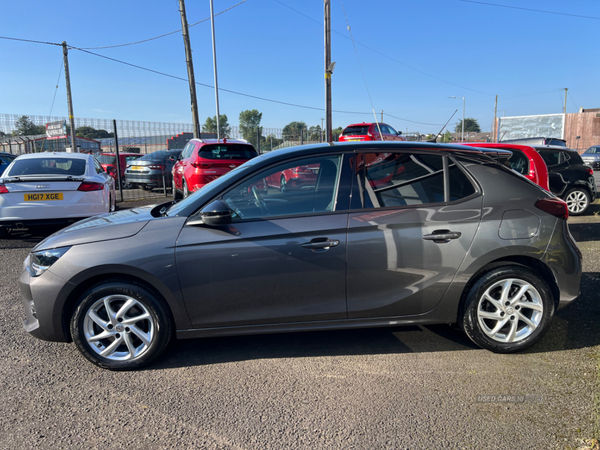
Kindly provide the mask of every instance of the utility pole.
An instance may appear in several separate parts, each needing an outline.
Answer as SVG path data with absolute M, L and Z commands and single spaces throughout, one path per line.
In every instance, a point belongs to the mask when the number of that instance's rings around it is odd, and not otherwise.
M 384 120 L 383 117 L 383 110 L 381 110 L 381 120 L 382 124 Z
M 330 11 L 330 0 L 324 0 L 324 22 L 325 44 L 325 78 L 326 100 L 326 142 L 331 143 L 333 139 L 332 132 L 332 114 L 331 91 L 331 77 L 333 70 L 331 62 L 331 34 Z
M 186 16 L 184 0 L 179 0 L 180 11 L 182 24 L 182 31 L 184 42 L 189 83 L 190 91 L 192 116 L 194 133 L 194 138 L 198 138 L 200 134 L 196 91 L 196 87 L 194 74 L 192 56 L 189 35 L 188 24 Z
M 494 118 L 494 124 L 493 129 L 494 131 L 493 142 L 498 142 L 497 121 L 497 111 L 498 95 L 496 95 L 495 98 Z
M 220 121 L 219 102 L 218 87 L 217 70 L 216 47 L 215 32 L 214 19 L 213 0 L 210 0 L 211 24 L 212 33 L 213 53 L 214 76 L 215 88 L 216 110 L 217 136 L 217 140 L 221 139 L 220 138 Z
M 70 124 L 71 146 L 71 151 L 77 153 L 78 151 L 75 134 L 75 129 L 73 109 L 71 90 L 69 69 L 68 62 L 68 50 L 66 41 L 62 42 L 63 51 L 65 74 L 66 83 L 68 106 L 69 120 Z
M 567 97 L 567 94 L 568 88 L 564 88 L 565 92 L 565 98 L 563 110 L 563 114 L 566 114 Z

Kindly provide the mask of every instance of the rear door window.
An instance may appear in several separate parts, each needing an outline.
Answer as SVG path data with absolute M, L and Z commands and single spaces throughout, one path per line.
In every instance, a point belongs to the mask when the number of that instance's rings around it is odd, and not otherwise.
M 443 155 L 432 155 L 392 152 L 394 153 L 369 153 L 356 155 L 354 190 L 352 208 L 362 207 L 367 208 L 401 207 L 440 203 L 462 199 L 476 193 L 475 189 L 469 179 L 453 161 L 449 159 L 448 170 L 448 193 L 445 192 Z
M 512 150 L 512 156 L 508 159 L 511 168 L 520 174 L 525 175 L 529 173 L 529 162 L 527 157 L 521 152 L 517 150 Z

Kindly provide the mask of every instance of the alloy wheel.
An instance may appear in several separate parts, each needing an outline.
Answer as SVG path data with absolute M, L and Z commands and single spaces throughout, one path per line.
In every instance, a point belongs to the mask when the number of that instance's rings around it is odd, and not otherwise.
M 98 300 L 87 310 L 83 322 L 83 333 L 90 348 L 98 355 L 111 361 L 126 361 L 138 357 L 148 350 L 155 336 L 156 325 L 152 316 L 148 310 L 140 301 L 125 295 L 109 295 Z
M 583 212 L 588 206 L 588 197 L 584 191 L 578 190 L 572 190 L 567 196 L 565 200 L 567 204 L 569 211 L 570 212 L 575 214 Z
M 498 281 L 489 287 L 484 293 L 479 300 L 477 311 L 477 319 L 481 329 L 488 337 L 497 342 L 506 343 L 518 342 L 530 336 L 538 327 L 542 320 L 544 309 L 540 294 L 534 286 L 523 280 L 515 278 L 510 278 Z

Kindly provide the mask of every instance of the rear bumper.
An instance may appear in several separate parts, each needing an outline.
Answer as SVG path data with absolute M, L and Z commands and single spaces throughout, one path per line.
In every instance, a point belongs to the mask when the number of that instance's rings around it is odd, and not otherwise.
M 163 175 L 161 174 L 154 175 L 150 174 L 146 175 L 138 174 L 132 174 L 126 173 L 124 177 L 127 183 L 137 184 L 150 186 L 157 187 L 163 187 L 163 185 L 169 186 L 171 182 L 171 175 L 164 174 L 164 184 L 163 181 Z

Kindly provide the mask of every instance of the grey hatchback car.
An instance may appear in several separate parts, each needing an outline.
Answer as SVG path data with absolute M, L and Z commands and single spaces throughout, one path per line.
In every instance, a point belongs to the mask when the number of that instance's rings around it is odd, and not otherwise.
M 581 275 L 581 254 L 567 228 L 567 204 L 502 164 L 512 153 L 503 150 L 408 142 L 356 142 L 296 147 L 258 156 L 209 184 L 182 201 L 102 215 L 76 223 L 41 241 L 28 255 L 20 278 L 22 301 L 26 311 L 25 329 L 39 339 L 74 343 L 88 360 L 104 369 L 121 370 L 140 368 L 161 354 L 173 336 L 181 338 L 456 322 L 477 345 L 495 352 L 508 353 L 524 350 L 539 341 L 548 329 L 556 309 L 578 297 Z M 268 184 L 286 171 L 301 174 L 303 181 L 283 191 Z

